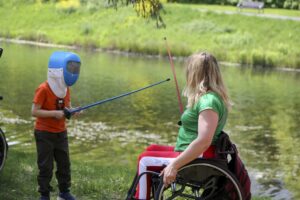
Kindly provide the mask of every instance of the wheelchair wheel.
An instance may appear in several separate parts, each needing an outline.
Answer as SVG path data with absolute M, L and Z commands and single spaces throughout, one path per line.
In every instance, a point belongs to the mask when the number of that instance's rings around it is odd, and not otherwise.
M 214 160 L 198 159 L 181 168 L 178 172 L 175 182 L 166 188 L 161 181 L 160 185 L 156 192 L 156 200 L 170 200 L 174 199 L 179 200 L 191 199 L 200 200 L 243 200 L 241 189 L 239 183 L 233 174 L 227 168 L 226 162 L 222 163 L 220 161 Z
M 7 144 L 4 133 L 3 132 L 0 127 L 0 171 L 1 171 L 4 165 L 6 159 L 8 146 L 7 145 Z

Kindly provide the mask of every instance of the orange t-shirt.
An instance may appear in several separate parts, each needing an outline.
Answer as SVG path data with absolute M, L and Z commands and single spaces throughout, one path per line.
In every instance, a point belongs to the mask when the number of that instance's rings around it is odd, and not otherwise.
M 41 105 L 41 109 L 46 110 L 60 110 L 65 108 L 66 107 L 70 107 L 70 92 L 68 87 L 67 89 L 67 93 L 65 97 L 63 98 L 58 98 L 52 91 L 47 81 L 45 81 L 36 89 L 35 94 L 33 101 L 34 105 L 35 104 Z M 65 119 L 66 118 L 60 119 L 52 118 L 48 117 L 48 118 L 37 117 L 36 119 L 35 128 L 37 130 L 50 132 L 57 133 L 62 132 L 66 130 Z

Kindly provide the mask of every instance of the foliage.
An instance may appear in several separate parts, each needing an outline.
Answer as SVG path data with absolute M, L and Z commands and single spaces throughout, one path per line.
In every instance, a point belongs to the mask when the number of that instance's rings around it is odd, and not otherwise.
M 80 1 L 78 0 L 60 0 L 58 1 L 57 1 L 56 5 L 57 9 L 61 10 L 67 13 L 71 13 L 76 11 L 80 6 Z
M 139 15 L 145 18 L 149 18 L 150 17 L 154 19 L 156 19 L 157 25 L 157 27 L 165 27 L 165 24 L 160 14 L 160 12 L 163 8 L 163 7 L 162 3 L 158 0 L 134 0 L 133 6 L 137 13 Z
M 265 3 L 265 7 L 277 8 L 296 9 L 300 9 L 299 4 L 300 4 L 299 0 L 252 0 L 255 1 L 260 1 Z M 237 5 L 237 3 L 241 0 L 168 0 L 168 2 L 174 2 L 190 4 L 210 4 L 229 5 Z
M 168 36 L 173 56 L 186 56 L 196 51 L 203 50 L 210 51 L 223 61 L 268 67 L 277 67 L 300 68 L 300 50 L 297 45 L 300 41 L 299 35 L 300 27 L 298 21 L 269 19 L 251 16 L 221 14 L 212 10 L 223 11 L 236 11 L 235 7 L 223 6 L 210 6 L 171 4 L 166 4 L 165 9 L 169 13 L 166 19 L 168 24 L 167 29 L 153 29 L 154 24 L 150 23 L 142 18 L 132 14 L 132 8 L 126 7 L 118 7 L 118 11 L 104 8 L 102 3 L 97 9 L 102 9 L 91 13 L 86 7 L 87 3 L 80 2 L 82 6 L 73 13 L 60 12 L 55 5 L 51 3 L 36 5 L 18 5 L 14 11 L 14 15 L 11 15 L 11 4 L 0 7 L 0 11 L 6 18 L 0 19 L 0 37 L 14 38 L 85 47 L 124 51 L 158 55 L 167 55 L 164 42 L 162 38 Z M 277 9 L 265 9 L 265 13 L 297 17 L 300 11 Z
M 85 8 L 90 12 L 95 12 L 101 9 L 103 6 L 115 8 L 117 10 L 120 6 L 127 5 L 132 5 L 138 16 L 140 16 L 144 18 L 155 19 L 157 28 L 164 27 L 165 27 L 165 24 L 161 16 L 161 11 L 163 11 L 163 6 L 160 0 L 104 0 L 36 0 L 37 2 L 42 3 L 47 3 L 49 2 L 56 3 L 56 7 L 57 9 L 66 13 L 70 13 L 75 12 L 80 8 Z

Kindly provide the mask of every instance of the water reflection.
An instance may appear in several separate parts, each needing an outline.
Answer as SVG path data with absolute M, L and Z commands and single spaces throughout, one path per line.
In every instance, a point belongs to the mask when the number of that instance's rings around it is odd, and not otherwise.
M 229 89 L 234 105 L 225 129 L 237 144 L 241 155 L 251 173 L 254 193 L 281 199 L 300 199 L 300 158 L 299 154 L 300 126 L 300 78 L 299 73 L 292 73 L 276 71 L 267 71 L 255 69 L 230 67 L 222 67 L 225 81 Z M 149 143 L 174 144 L 177 134 L 179 114 L 174 83 L 170 82 L 90 109 L 84 112 L 80 118 L 69 120 L 68 125 L 71 138 L 71 151 L 74 159 L 84 159 L 109 165 L 114 164 L 134 168 L 138 153 Z M 14 144 L 12 148 L 19 148 L 23 150 L 35 150 L 32 134 L 33 120 L 30 115 L 31 104 L 35 88 L 46 79 L 48 59 L 54 49 L 8 44 L 1 44 L 5 51 L 0 63 L 0 93 L 4 96 L 4 100 L 1 104 L 0 117 L 0 124 L 6 132 L 10 144 Z M 83 63 L 79 80 L 71 90 L 73 106 L 84 105 L 134 90 L 165 79 L 172 76 L 167 59 L 152 59 L 141 57 L 122 56 L 81 50 L 77 52 L 81 57 Z M 184 80 L 182 62 L 175 62 L 179 84 L 183 86 Z

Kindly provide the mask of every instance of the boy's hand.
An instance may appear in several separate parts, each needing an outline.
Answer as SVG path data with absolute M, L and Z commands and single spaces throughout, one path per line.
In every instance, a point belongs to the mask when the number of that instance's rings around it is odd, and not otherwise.
M 74 114 L 71 115 L 76 118 L 77 117 L 84 111 L 77 111 L 79 112 L 75 112 Z
M 54 118 L 59 119 L 61 119 L 65 117 L 64 112 L 61 110 L 56 110 L 58 111 L 54 111 Z

